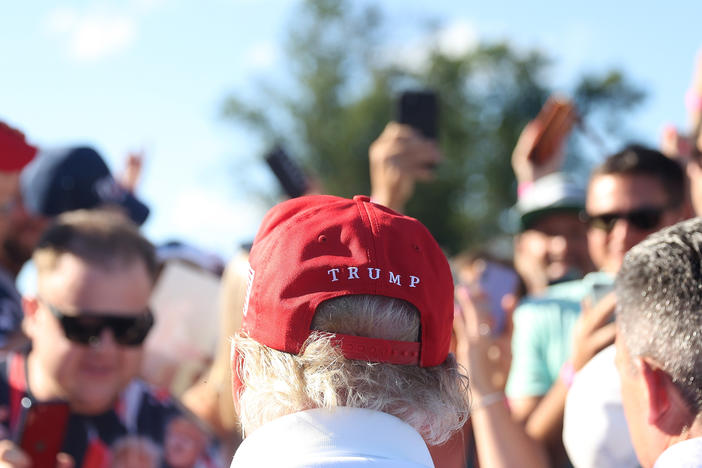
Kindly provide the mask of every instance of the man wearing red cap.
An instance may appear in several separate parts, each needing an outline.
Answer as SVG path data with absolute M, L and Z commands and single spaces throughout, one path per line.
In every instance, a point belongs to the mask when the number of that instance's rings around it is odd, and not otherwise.
M 12 217 L 15 213 L 19 191 L 19 178 L 21 169 L 32 160 L 36 154 L 37 149 L 27 143 L 22 133 L 4 123 L 0 122 L 0 246 L 5 241 Z M 19 330 L 22 317 L 21 298 L 15 287 L 13 275 L 0 266 L 0 349 L 6 349 L 13 345 L 13 341 Z
M 448 354 L 453 320 L 453 284 L 447 260 L 428 230 L 417 221 L 358 196 L 351 200 L 328 196 L 309 196 L 290 200 L 274 207 L 266 216 L 251 249 L 248 291 L 242 326 L 233 343 L 234 392 L 245 438 L 233 460 L 232 467 L 275 466 L 318 466 L 433 467 L 427 445 L 440 445 L 464 424 L 468 414 L 465 377 L 459 374 L 454 356 Z

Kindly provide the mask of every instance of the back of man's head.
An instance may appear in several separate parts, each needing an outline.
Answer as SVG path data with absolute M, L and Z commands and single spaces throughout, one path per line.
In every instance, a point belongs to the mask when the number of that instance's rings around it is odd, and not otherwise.
M 668 195 L 670 207 L 680 207 L 683 203 L 685 195 L 685 179 L 684 172 L 680 164 L 656 150 L 639 145 L 629 145 L 619 152 L 611 155 L 601 164 L 594 169 L 589 180 L 601 175 L 640 176 L 649 176 L 658 180 Z
M 240 386 L 237 390 L 242 425 L 246 434 L 276 418 L 310 408 L 332 408 L 341 406 L 369 409 L 393 414 L 415 428 L 430 445 L 442 443 L 465 422 L 468 412 L 465 396 L 465 380 L 457 371 L 455 360 L 448 353 L 453 311 L 452 282 L 448 263 L 435 241 L 420 222 L 369 202 L 368 197 L 356 197 L 353 201 L 330 196 L 314 196 L 288 201 L 272 209 L 264 220 L 252 248 L 250 260 L 249 288 L 242 327 L 234 342 L 234 364 Z
M 702 218 L 695 218 L 677 224 L 652 235 L 629 251 L 626 256 L 616 279 L 618 332 L 631 357 L 647 357 L 657 362 L 670 377 L 686 400 L 692 413 L 700 413 L 702 407 L 702 300 Z

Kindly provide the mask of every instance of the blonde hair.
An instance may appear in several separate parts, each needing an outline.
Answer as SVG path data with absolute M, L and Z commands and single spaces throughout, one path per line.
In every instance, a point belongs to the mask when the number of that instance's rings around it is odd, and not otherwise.
M 238 356 L 234 366 L 244 387 L 240 397 L 240 420 L 245 433 L 249 433 L 265 423 L 284 415 L 312 408 L 355 407 L 384 412 L 398 417 L 416 429 L 430 445 L 438 445 L 448 440 L 452 434 L 463 426 L 469 414 L 467 398 L 467 378 L 460 374 L 454 357 L 450 355 L 442 365 L 431 367 L 368 362 L 346 359 L 332 341 L 333 332 L 404 341 L 417 341 L 419 333 L 419 314 L 411 304 L 401 300 L 378 296 L 347 296 L 323 302 L 318 308 L 312 326 L 315 330 L 306 341 L 299 356 L 271 349 L 242 334 L 237 334 L 233 340 Z

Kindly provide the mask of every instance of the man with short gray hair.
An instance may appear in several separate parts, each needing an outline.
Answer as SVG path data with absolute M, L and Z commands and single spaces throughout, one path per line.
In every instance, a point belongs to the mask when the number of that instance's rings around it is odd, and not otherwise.
M 616 365 L 620 376 L 623 405 L 637 457 L 644 468 L 691 467 L 702 467 L 702 343 L 702 218 L 695 218 L 675 225 L 650 236 L 628 252 L 616 279 L 617 309 Z

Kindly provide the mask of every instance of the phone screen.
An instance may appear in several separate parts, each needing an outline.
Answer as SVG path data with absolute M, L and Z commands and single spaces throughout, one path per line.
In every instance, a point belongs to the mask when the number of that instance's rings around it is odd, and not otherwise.
M 502 305 L 502 299 L 507 294 L 514 294 L 518 284 L 518 275 L 513 269 L 495 262 L 487 261 L 484 269 L 480 277 L 480 284 L 481 288 L 488 298 L 489 305 L 493 320 L 492 330 L 495 335 L 500 334 L 504 330 L 506 318 L 506 313 Z
M 27 397 L 21 399 L 22 410 L 16 435 L 15 441 L 20 447 L 32 460 L 32 466 L 39 467 L 55 467 L 57 454 L 61 451 L 70 412 L 68 404 L 61 402 L 36 402 Z

